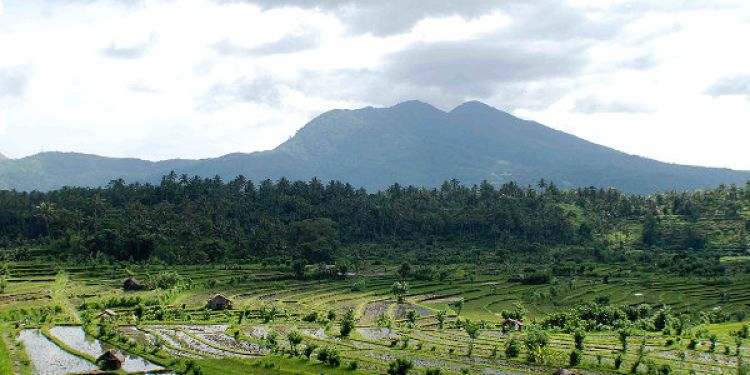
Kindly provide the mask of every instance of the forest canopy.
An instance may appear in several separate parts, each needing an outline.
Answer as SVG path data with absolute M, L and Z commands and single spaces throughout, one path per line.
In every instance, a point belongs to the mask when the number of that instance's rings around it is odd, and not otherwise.
M 169 174 L 158 184 L 129 184 L 117 179 L 103 188 L 66 188 L 49 192 L 0 191 L 0 246 L 6 248 L 5 258 L 26 256 L 22 249 L 37 249 L 46 255 L 72 260 L 98 257 L 134 261 L 157 260 L 170 263 L 198 263 L 237 260 L 287 259 L 316 263 L 354 256 L 353 248 L 362 244 L 375 244 L 382 248 L 407 248 L 429 263 L 430 252 L 438 252 L 440 247 L 432 244 L 452 244 L 457 248 L 487 250 L 504 259 L 515 255 L 544 254 L 562 249 L 592 257 L 648 257 L 656 253 L 672 267 L 691 266 L 680 262 L 699 251 L 715 254 L 742 254 L 748 248 L 746 234 L 750 226 L 750 186 L 723 186 L 707 191 L 661 193 L 648 196 L 626 194 L 613 189 L 582 188 L 562 190 L 544 179 L 534 186 L 520 186 L 511 182 L 497 187 L 486 182 L 466 187 L 456 180 L 446 181 L 440 188 L 430 189 L 394 184 L 384 191 L 369 193 L 343 182 L 268 180 L 257 183 L 239 177 L 230 182 Z

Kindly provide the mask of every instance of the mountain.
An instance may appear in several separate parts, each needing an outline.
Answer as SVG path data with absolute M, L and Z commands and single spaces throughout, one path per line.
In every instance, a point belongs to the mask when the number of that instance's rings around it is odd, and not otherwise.
M 750 172 L 669 164 L 623 153 L 544 126 L 536 122 L 523 120 L 479 102 L 467 102 L 447 113 L 419 101 L 409 101 L 387 108 L 365 108 L 354 110 L 331 110 L 313 119 L 293 137 L 273 150 L 243 154 L 235 153 L 212 159 L 151 162 L 135 159 L 117 159 L 81 154 L 46 153 L 0 163 L 0 188 L 35 189 L 47 190 L 66 185 L 100 186 L 117 177 L 132 181 L 158 182 L 162 175 L 174 169 L 177 173 L 209 177 L 217 175 L 229 180 L 240 174 L 257 181 L 269 178 L 340 180 L 372 190 L 382 189 L 395 182 L 435 188 L 448 179 L 455 178 L 465 183 L 477 183 L 483 180 L 496 184 L 513 181 L 523 184 L 534 184 L 542 178 L 553 181 L 560 187 L 592 186 L 617 188 L 627 192 L 648 193 L 672 189 L 689 190 L 733 183 L 743 184 L 750 179 Z
M 4 154 L 0 153 L 0 162 L 5 161 L 3 160 L 8 160 L 8 159 Z

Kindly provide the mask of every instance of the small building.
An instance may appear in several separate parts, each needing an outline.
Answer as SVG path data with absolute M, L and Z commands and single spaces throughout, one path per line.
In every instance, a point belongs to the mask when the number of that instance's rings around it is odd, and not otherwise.
M 507 318 L 503 323 L 503 328 L 509 330 L 517 331 L 519 332 L 523 330 L 524 324 L 519 320 L 514 319 L 510 318 Z
M 208 300 L 207 305 L 208 309 L 217 310 L 232 309 L 232 301 L 220 294 L 215 295 L 215 296 Z
M 570 370 L 564 369 L 559 369 L 552 375 L 576 375 L 576 373 Z
M 124 361 L 124 357 L 119 353 L 115 351 L 109 350 L 100 356 L 96 361 L 102 370 L 107 371 L 117 370 L 121 368 Z
M 118 315 L 117 313 L 109 309 L 105 309 L 103 312 L 96 316 L 96 318 L 103 319 L 108 319 L 114 317 Z
M 134 277 L 128 277 L 123 280 L 123 289 L 126 291 L 132 291 L 145 289 L 144 285 Z

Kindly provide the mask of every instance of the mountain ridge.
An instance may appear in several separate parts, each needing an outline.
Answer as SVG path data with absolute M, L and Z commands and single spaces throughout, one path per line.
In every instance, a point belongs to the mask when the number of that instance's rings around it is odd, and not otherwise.
M 631 193 L 650 193 L 667 190 L 692 190 L 720 185 L 750 181 L 750 172 L 719 168 L 688 166 L 661 162 L 621 152 L 548 127 L 536 122 L 522 119 L 478 101 L 468 101 L 446 112 L 424 102 L 413 100 L 383 108 L 335 109 L 316 116 L 289 139 L 272 150 L 247 153 L 233 153 L 214 158 L 194 160 L 176 159 L 153 162 L 134 158 L 108 158 L 89 154 L 48 152 L 3 162 L 0 166 L 0 189 L 49 190 L 65 186 L 102 186 L 117 178 L 140 182 L 158 182 L 162 176 L 173 170 L 177 173 L 231 179 L 240 174 L 254 180 L 287 178 L 307 180 L 316 177 L 322 180 L 340 180 L 372 191 L 382 189 L 396 182 L 406 185 L 437 187 L 445 180 L 456 178 L 465 183 L 478 183 L 484 180 L 497 184 L 513 181 L 522 184 L 533 184 L 543 178 L 566 188 L 585 186 L 612 187 Z

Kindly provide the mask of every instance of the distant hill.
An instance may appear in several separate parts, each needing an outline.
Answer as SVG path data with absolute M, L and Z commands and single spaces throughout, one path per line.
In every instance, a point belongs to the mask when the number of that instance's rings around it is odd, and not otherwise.
M 369 190 L 382 189 L 396 182 L 406 185 L 436 187 L 447 179 L 456 178 L 464 183 L 478 183 L 484 180 L 497 184 L 513 181 L 523 184 L 534 184 L 542 178 L 553 181 L 562 188 L 583 186 L 614 187 L 627 192 L 648 193 L 672 189 L 689 190 L 733 183 L 743 184 L 750 179 L 750 172 L 669 164 L 623 153 L 544 126 L 536 122 L 523 120 L 479 102 L 467 102 L 447 113 L 419 101 L 409 101 L 387 108 L 365 108 L 354 110 L 333 110 L 322 114 L 308 123 L 291 139 L 271 151 L 231 154 L 212 159 L 151 162 L 135 159 L 116 159 L 82 154 L 46 153 L 0 163 L 0 188 L 49 190 L 65 185 L 100 186 L 116 178 L 132 181 L 157 182 L 162 175 L 174 169 L 177 173 L 210 177 L 218 175 L 228 180 L 241 174 L 255 181 L 270 178 L 341 180 Z

